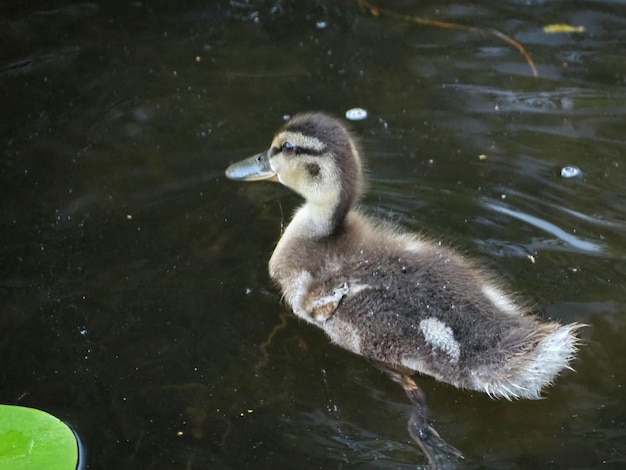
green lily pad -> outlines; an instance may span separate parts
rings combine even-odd
[[[42,411],[25,407],[6,405],[0,405],[0,467],[15,470],[32,470],[36,469],[59,470],[73,470],[77,468],[79,456],[78,443],[73,431],[62,421],[55,417]]]

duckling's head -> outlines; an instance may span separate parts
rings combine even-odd
[[[276,134],[268,151],[231,165],[226,171],[227,177],[237,180],[269,180],[278,181],[303,196],[313,213],[325,218],[330,229],[337,227],[361,194],[363,183],[363,172],[361,159],[355,143],[347,129],[339,120],[322,113],[310,113],[295,116]]]

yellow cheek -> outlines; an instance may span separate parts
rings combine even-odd
[[[302,171],[299,171],[299,169],[294,169],[289,172],[289,176],[290,186],[296,189],[301,189],[306,183],[306,178]]]
[[[292,188],[298,188],[303,181],[302,178],[302,173],[298,167],[291,162],[287,162],[282,158],[278,157],[271,165],[272,169],[277,173],[280,182],[285,185]]]

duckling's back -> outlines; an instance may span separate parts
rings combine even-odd
[[[487,392],[491,396],[538,398],[542,388],[553,380],[572,358],[577,342],[574,332],[579,326],[540,322],[506,294],[489,275],[451,250],[413,235],[401,234],[392,229],[372,222],[356,211],[351,211],[340,230],[328,238],[287,240],[278,246],[271,262],[271,274],[287,294],[286,299],[301,317],[307,315],[300,302],[307,296],[308,305],[322,304],[330,297],[331,312],[323,317],[304,318],[324,329],[336,344],[376,361],[430,375],[455,386]],[[293,294],[294,275],[298,272],[307,273],[306,283],[300,282],[299,293]]]

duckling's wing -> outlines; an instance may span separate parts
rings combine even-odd
[[[409,256],[395,256],[375,259],[366,270],[360,263],[348,267],[333,281],[338,285],[346,283],[349,289],[323,327],[335,343],[377,361],[403,366],[459,387],[483,391],[493,396],[538,398],[542,387],[551,382],[573,357],[577,342],[574,333],[578,326],[541,322],[521,310],[494,300],[494,287],[485,276],[452,257],[444,258],[439,262],[417,262]]]

